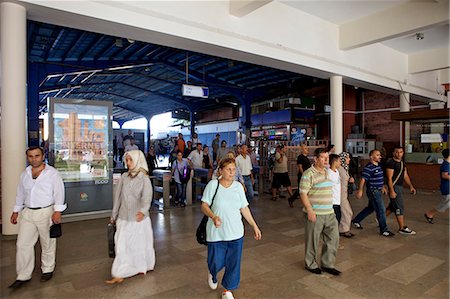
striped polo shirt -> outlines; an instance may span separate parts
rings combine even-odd
[[[316,215],[328,215],[334,213],[333,206],[332,183],[328,177],[326,171],[322,173],[320,172],[313,166],[306,170],[303,174],[300,183],[300,192],[308,195],[308,199]],[[304,207],[304,213],[306,210]]]
[[[384,176],[383,171],[380,165],[376,165],[372,163],[368,163],[364,168],[362,172],[362,178],[364,178],[366,182],[367,186],[367,188],[378,189],[382,189],[384,184]]]

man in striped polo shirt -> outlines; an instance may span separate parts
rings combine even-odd
[[[333,208],[332,183],[328,177],[325,167],[328,163],[328,152],[323,148],[317,148],[314,153],[314,164],[303,173],[300,183],[300,195],[304,208],[306,224],[305,225],[305,269],[315,274],[320,274],[324,271],[334,275],[339,275],[341,272],[334,268],[339,240],[338,225]],[[316,258],[320,240],[322,237],[324,244],[322,249],[321,264],[321,268],[319,268]]]
[[[362,229],[361,221],[365,219],[369,215],[375,211],[381,235],[385,237],[391,237],[395,235],[388,229],[386,222],[385,206],[382,198],[382,194],[386,194],[387,190],[384,186],[384,176],[383,171],[379,164],[381,160],[381,154],[379,150],[373,150],[369,153],[370,161],[364,168],[362,172],[362,177],[359,184],[359,188],[355,195],[358,199],[362,198],[364,185],[366,184],[366,194],[368,198],[368,206],[361,211],[352,221],[353,225],[358,229]]]

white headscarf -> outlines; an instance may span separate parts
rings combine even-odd
[[[128,172],[130,176],[135,177],[139,172],[143,172],[144,174],[148,175],[149,169],[148,171],[148,166],[144,155],[142,151],[138,150],[131,150],[133,151],[129,151],[124,154],[124,159],[128,156],[131,158],[134,164],[134,168],[133,169],[129,169]]]

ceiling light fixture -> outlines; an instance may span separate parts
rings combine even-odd
[[[416,36],[416,40],[420,40],[424,39],[424,33],[419,32],[414,36]]]

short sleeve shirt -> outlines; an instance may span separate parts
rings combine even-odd
[[[305,155],[301,154],[297,156],[297,165],[302,165],[303,172],[304,172],[309,168],[311,167],[311,163],[307,157]],[[299,177],[301,177],[301,173],[300,172],[298,173]]]
[[[273,171],[275,173],[287,173],[288,171],[287,161],[287,157],[284,153],[283,155],[283,159],[280,164],[280,162],[277,161],[281,158],[281,155],[278,151],[275,155],[275,161]]]
[[[367,187],[370,188],[382,189],[384,184],[384,175],[381,167],[372,163],[368,163],[364,168],[362,172],[362,178],[364,178],[367,184]]]
[[[393,183],[399,175],[399,177],[399,178],[395,184],[396,185],[401,186],[403,185],[404,173],[405,166],[403,162],[399,162],[398,162],[393,159],[389,159],[386,164],[386,169],[392,169],[394,170],[392,178]],[[401,165],[403,163],[403,170]]]
[[[213,203],[211,209],[215,215],[219,216],[222,221],[221,227],[216,228],[211,218],[208,219],[206,230],[208,242],[229,241],[239,239],[244,236],[244,229],[241,212],[240,210],[248,205],[243,187],[239,182],[233,181],[230,187],[226,188],[220,185],[218,180],[211,180],[207,185],[203,193],[202,202],[204,202],[211,206],[212,199],[218,185],[219,184],[219,187]]]
[[[449,180],[443,179],[442,177],[442,173],[449,173],[450,171],[450,165],[448,161],[444,160],[442,165],[441,165],[440,169],[441,185],[440,184],[441,193],[442,195],[446,195],[450,194],[450,187]]]

